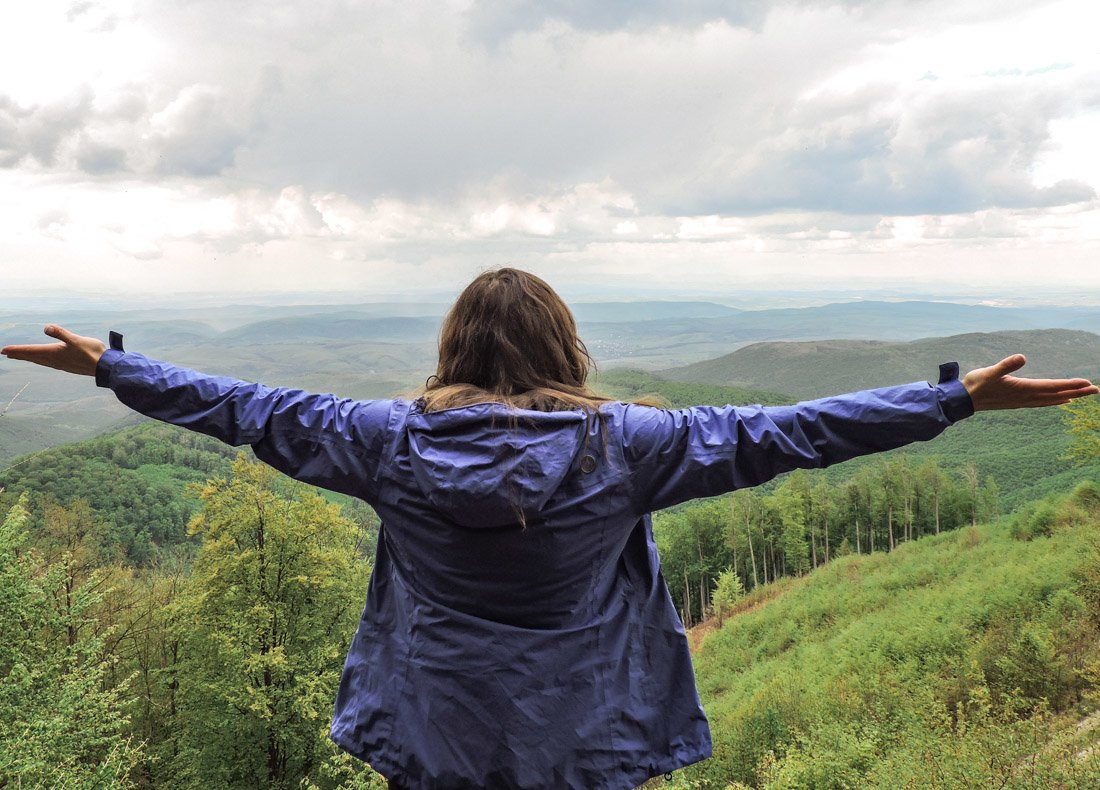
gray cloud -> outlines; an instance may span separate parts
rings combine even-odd
[[[163,174],[203,177],[217,175],[233,165],[238,148],[245,143],[247,136],[234,122],[229,103],[214,91],[199,87],[186,90],[171,104],[151,119],[154,131],[151,137],[151,152],[155,159],[154,171]]]
[[[704,171],[691,173],[692,192],[674,191],[666,195],[663,210],[675,213],[762,213],[788,209],[890,214],[958,213],[993,207],[1044,207],[1084,201],[1095,197],[1095,189],[1081,181],[1066,180],[1041,188],[1032,182],[1031,168],[1049,137],[1049,122],[1072,111],[1070,104],[1082,91],[1077,83],[1024,85],[1001,81],[982,89],[956,93],[914,92],[901,103],[897,91],[886,85],[873,86],[853,95],[830,95],[793,104],[788,112],[777,115],[749,149],[729,148],[717,150]]]
[[[93,93],[89,86],[84,86],[64,99],[39,105],[22,106],[9,97],[0,95],[0,163],[8,167],[15,166],[28,157],[35,159],[40,165],[49,167],[55,164],[60,146],[67,137],[82,126],[90,116]]]
[[[217,175],[233,166],[237,153],[261,122],[259,116],[264,99],[274,93],[265,82],[255,93],[255,101],[238,105],[238,97],[225,96],[216,86],[189,85],[155,103],[150,94],[155,88],[133,86],[120,93],[98,98],[89,85],[60,100],[36,105],[22,105],[0,94],[0,166],[11,168],[33,160],[34,166],[61,172],[74,171],[99,176],[136,174],[151,177],[178,175],[203,178]]]
[[[990,89],[958,95],[945,86],[930,87],[917,106],[897,106],[900,85],[884,84],[841,95],[805,98],[822,78],[859,62],[865,50],[891,43],[904,30],[948,24],[927,12],[934,4],[867,3],[867,13],[853,14],[804,1],[817,15],[760,34],[731,27],[786,6],[774,3],[503,3],[474,6],[466,20],[516,18],[499,26],[523,34],[488,51],[462,36],[462,17],[410,1],[400,9],[325,6],[292,38],[287,29],[241,30],[229,23],[217,35],[244,41],[261,34],[284,53],[277,70],[249,51],[239,54],[237,101],[262,104],[265,121],[246,136],[239,125],[205,126],[203,141],[181,172],[216,173],[234,163],[233,172],[272,186],[300,183],[312,191],[335,190],[367,201],[382,194],[410,200],[452,200],[474,191],[523,197],[609,177],[636,195],[644,210],[669,213],[756,213],[780,209],[915,213],[964,211],[989,206],[1042,206],[1087,199],[1094,193],[1083,183],[1068,182],[1041,189],[1031,185],[1029,172],[1053,120],[1073,113],[1067,97],[1079,87],[1039,74],[989,79]],[[548,30],[540,20],[561,17],[576,29]],[[715,16],[725,21],[704,31],[695,28]],[[221,6],[199,4],[212,17]],[[210,27],[192,19],[195,32]]]
[[[80,140],[75,152],[76,165],[83,171],[91,175],[99,176],[127,172],[126,151],[122,148],[101,143],[84,135]]]
[[[839,7],[862,10],[866,8],[890,10],[898,4],[886,0],[720,0],[603,0],[597,3],[586,0],[485,0],[472,4],[465,17],[473,38],[495,46],[513,34],[536,31],[548,23],[560,23],[579,31],[602,33],[621,31],[642,31],[658,27],[685,29],[696,28],[708,23],[721,22],[734,27],[760,31],[770,13],[787,8]],[[928,0],[909,0],[909,6],[922,11],[931,4]],[[1002,12],[1013,2],[1009,1],[1000,5]],[[972,7],[970,13],[980,10]]]
[[[738,27],[758,27],[763,21],[771,4],[766,0],[687,0],[671,3],[660,0],[604,0],[600,3],[583,0],[491,0],[475,4],[468,13],[471,30],[477,38],[493,43],[518,32],[536,30],[549,21],[560,21],[578,30],[603,32],[660,25],[679,27],[692,27],[719,20]]]

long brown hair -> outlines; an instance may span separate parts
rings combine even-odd
[[[578,409],[597,411],[599,404],[612,400],[588,388],[587,376],[595,364],[577,332],[576,323],[567,305],[545,281],[530,273],[512,268],[501,268],[482,273],[463,290],[443,322],[439,343],[439,359],[436,374],[430,378],[420,394],[425,412],[486,402],[501,402],[514,408],[547,411]]]

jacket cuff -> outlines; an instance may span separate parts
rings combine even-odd
[[[940,365],[940,378],[936,388],[941,408],[946,418],[952,423],[974,415],[974,406],[968,391],[959,379],[959,366],[957,362],[948,362]]]
[[[108,348],[101,356],[97,363],[95,374],[95,379],[97,387],[111,388],[111,373],[114,365],[126,353],[120,349]]]

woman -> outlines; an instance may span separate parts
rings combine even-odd
[[[957,380],[958,366],[942,366],[941,381],[874,390],[786,407],[661,409],[611,401],[590,391],[585,382],[591,363],[567,306],[543,280],[512,268],[483,273],[461,294],[442,326],[437,373],[417,400],[354,401],[203,375],[123,351],[120,337],[112,333],[112,348],[52,325],[45,331],[60,344],[4,348],[7,356],[89,376],[143,414],[209,434],[234,445],[251,444],[258,457],[297,479],[360,497],[373,506],[383,522],[365,611],[348,653],[330,735],[343,748],[366,761],[398,787],[625,788],[705,758],[711,751],[708,725],[696,693],[687,642],[662,579],[648,514],[656,509],[757,484],[795,467],[816,467],[932,437],[975,410],[1054,405],[1099,391],[1087,380],[1028,380],[1012,376],[1026,361],[1019,354]]]

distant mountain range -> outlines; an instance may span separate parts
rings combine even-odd
[[[788,394],[796,398],[935,376],[935,364],[948,358],[983,365],[1017,349],[1035,356],[1027,374],[1100,376],[1099,337],[1078,330],[1100,331],[1100,308],[1002,308],[934,302],[854,302],[813,307],[748,311],[704,301],[584,302],[573,306],[584,339],[603,372],[621,368],[666,372],[666,378]],[[445,303],[389,303],[356,305],[194,308],[189,310],[141,309],[111,312],[90,309],[50,313],[29,310],[0,312],[0,344],[45,342],[42,325],[57,321],[76,332],[105,338],[111,328],[124,333],[126,348],[207,372],[360,398],[385,397],[414,390],[434,370],[438,330]],[[0,422],[0,462],[59,442],[77,440],[135,420],[109,393],[93,388],[89,381],[0,359],[0,410],[24,385],[28,385]],[[999,339],[958,334],[995,332],[1011,332]],[[912,342],[949,335],[940,341]]]
[[[768,340],[865,339],[904,341],[962,333],[1056,328],[1100,332],[1100,310],[1093,308],[1006,308],[933,302],[855,302],[814,307],[744,311],[720,317],[668,317],[636,322],[582,322],[581,333],[596,357],[611,364],[654,369],[673,367],[675,356],[687,361],[700,361],[718,356],[745,345]]]
[[[1053,329],[964,334],[902,342],[859,340],[826,340],[756,343],[715,359],[660,371],[660,376],[674,380],[784,392],[801,399],[936,377],[938,363],[957,360],[964,371],[993,363],[1014,352],[1025,353],[1030,361],[1020,374],[1031,377],[1086,377],[1100,380],[1100,336],[1089,332]]]

